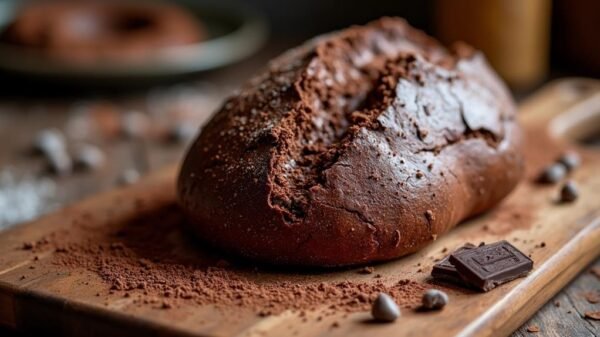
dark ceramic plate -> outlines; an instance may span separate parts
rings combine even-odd
[[[238,6],[225,7],[216,3],[197,0],[179,0],[178,3],[187,8],[203,23],[209,37],[200,43],[163,50],[152,56],[134,63],[121,63],[117,61],[81,64],[75,65],[26,50],[14,45],[0,43],[0,70],[14,74],[43,79],[87,84],[136,83],[165,79],[199,72],[223,66],[245,58],[258,49],[265,39],[267,30],[264,19],[252,10]],[[6,1],[0,1],[0,31],[10,22],[23,1]]]

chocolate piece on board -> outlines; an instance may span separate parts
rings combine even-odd
[[[505,240],[495,243],[474,248],[451,254],[449,262],[453,264],[464,281],[484,291],[488,291],[499,285],[526,275],[533,267],[533,261]]]
[[[577,187],[575,183],[571,181],[567,181],[563,186],[561,189],[560,194],[560,201],[562,202],[566,202],[566,203],[575,201],[578,197],[578,191]]]
[[[460,284],[464,284],[464,282],[453,264],[449,262],[450,254],[441,260],[433,266],[431,274],[433,278]],[[451,254],[456,254],[465,250],[476,248],[476,246],[470,243],[466,243],[465,245],[459,248]]]

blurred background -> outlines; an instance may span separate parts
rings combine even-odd
[[[597,35],[600,30],[600,2],[591,0],[524,0],[450,0],[400,1],[387,0],[361,1],[297,1],[281,6],[279,1],[259,0],[249,0],[252,4],[266,13],[273,30],[272,38],[277,41],[292,39],[301,40],[320,33],[362,23],[383,16],[400,16],[406,18],[412,26],[417,27],[449,44],[458,40],[463,40],[484,51],[496,69],[516,88],[528,89],[551,76],[559,76],[563,74],[573,74],[596,77],[600,75],[600,48]]]
[[[217,37],[232,38],[231,33],[244,33],[243,38],[231,41],[237,48],[225,44],[216,47],[217,51],[209,55],[189,53],[189,57],[196,58],[195,64],[184,57],[177,59],[181,64],[178,69],[161,64],[162,72],[146,70],[146,76],[139,76],[140,69],[130,69],[117,81],[111,81],[111,76],[99,76],[92,71],[78,70],[76,86],[112,88],[123,84],[147,86],[157,84],[156,80],[183,80],[179,75],[203,72],[198,78],[206,78],[206,70],[236,63],[236,76],[221,76],[218,80],[235,85],[252,73],[265,61],[284,50],[318,34],[357,24],[362,24],[382,16],[402,16],[411,24],[449,44],[459,40],[465,41],[484,51],[491,63],[517,93],[528,92],[545,80],[565,75],[600,76],[600,50],[596,36],[600,28],[600,3],[592,0],[486,0],[439,0],[407,1],[375,0],[367,3],[355,0],[343,1],[289,1],[284,4],[274,0],[248,0],[244,1],[226,0],[179,0],[182,7],[190,12],[209,32],[198,45]],[[35,75],[25,80],[28,90],[33,80],[64,80],[74,73],[73,64],[58,64],[53,71],[43,62],[29,61],[2,48],[4,58],[0,53],[0,69],[13,71],[4,72],[3,77],[15,72]],[[33,1],[18,1],[2,0],[0,21],[5,27],[19,15],[19,9]],[[85,31],[85,24],[60,26],[73,31]],[[9,83],[3,81],[2,86],[9,90],[21,82],[22,78]],[[95,20],[81,15],[76,21]],[[136,3],[152,3],[157,2],[140,0]]]

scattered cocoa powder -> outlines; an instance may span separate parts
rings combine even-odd
[[[502,203],[492,210],[490,211],[487,220],[489,222],[482,226],[482,230],[496,235],[505,235],[515,230],[522,229],[527,229],[533,225],[533,214],[535,207],[527,201],[523,201],[519,200],[519,203],[508,199],[507,201]],[[526,186],[520,187],[524,189],[529,188]]]
[[[490,234],[497,235],[506,235],[516,230],[523,229],[527,229],[533,226],[536,210],[540,200],[533,197],[531,198],[519,198],[519,200],[509,198],[486,214],[486,224],[481,227],[483,231]],[[523,149],[527,159],[526,172],[527,180],[534,181],[542,168],[549,163],[553,162],[564,150],[563,145],[553,140],[545,128],[540,126],[539,128],[529,128]],[[522,184],[518,186],[518,193],[524,195],[536,195],[543,186],[532,184]],[[548,144],[553,144],[552,148],[547,151],[539,151],[540,148],[548,148]]]
[[[285,310],[309,310],[327,307],[326,313],[367,311],[378,293],[384,292],[392,296],[399,305],[409,309],[417,307],[426,285],[412,281],[389,277],[377,277],[356,281],[345,280],[343,271],[335,271],[328,275],[323,272],[278,270],[271,267],[253,266],[244,261],[226,260],[221,256],[199,248],[203,245],[198,242],[192,242],[186,228],[183,216],[178,207],[170,206],[156,211],[148,212],[126,223],[97,226],[80,219],[71,224],[68,230],[52,234],[44,238],[45,245],[37,245],[32,251],[38,252],[47,249],[54,249],[52,263],[62,268],[75,269],[83,268],[96,273],[105,282],[107,291],[124,296],[132,296],[136,305],[150,305],[160,309],[170,309],[184,302],[199,305],[211,305],[224,308],[236,306],[250,309],[262,316],[280,313]],[[361,269],[371,273],[375,270],[371,267]]]
[[[32,241],[24,242],[20,248],[24,250],[29,250],[33,252],[36,252],[43,248],[47,246],[49,242],[49,238],[43,238],[41,239],[36,241]],[[50,235],[48,237],[52,237],[58,234],[54,233]]]
[[[565,150],[565,143],[557,142],[547,130],[546,125],[540,125],[538,126],[528,128],[527,135],[523,149],[525,153],[525,158],[527,158],[526,171],[526,179],[533,182],[538,176],[540,171],[549,164],[555,162],[556,158],[560,156]],[[551,148],[547,144],[552,144]],[[539,149],[545,149],[544,151],[540,151]]]

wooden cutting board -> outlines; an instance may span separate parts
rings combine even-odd
[[[150,175],[134,185],[95,196],[33,222],[0,233],[0,324],[22,331],[69,335],[112,336],[132,335],[221,336],[319,336],[323,335],[342,336],[506,336],[517,328],[586,266],[600,254],[600,154],[597,147],[578,145],[580,140],[600,131],[600,82],[586,79],[569,79],[551,83],[523,103],[520,108],[520,118],[528,136],[528,177],[496,210],[463,224],[416,254],[376,266],[377,272],[390,279],[399,278],[427,282],[434,259],[445,255],[443,248],[451,250],[467,242],[490,242],[506,239],[531,256],[535,264],[531,275],[485,293],[466,291],[450,291],[450,304],[442,311],[425,313],[414,310],[404,310],[401,318],[393,324],[369,324],[369,312],[334,315],[306,322],[295,312],[287,311],[277,315],[260,317],[253,312],[237,307],[222,309],[190,303],[164,311],[152,306],[133,305],[133,299],[117,295],[107,295],[109,286],[94,273],[84,268],[63,268],[51,262],[56,251],[50,250],[37,254],[37,260],[33,259],[31,251],[23,250],[23,243],[37,240],[51,233],[58,233],[84,218],[88,227],[130,222],[138,216],[141,203],[147,209],[160,208],[174,203],[174,184],[177,168],[171,167]],[[556,202],[559,186],[540,186],[532,183],[532,178],[544,163],[551,162],[558,151],[565,146],[576,149],[583,156],[583,165],[570,176],[580,187],[580,198],[573,204],[561,204]],[[365,278],[353,269],[311,275],[312,280],[352,280]],[[311,318],[319,314],[317,310],[308,314]],[[332,328],[334,321],[340,324]]]

